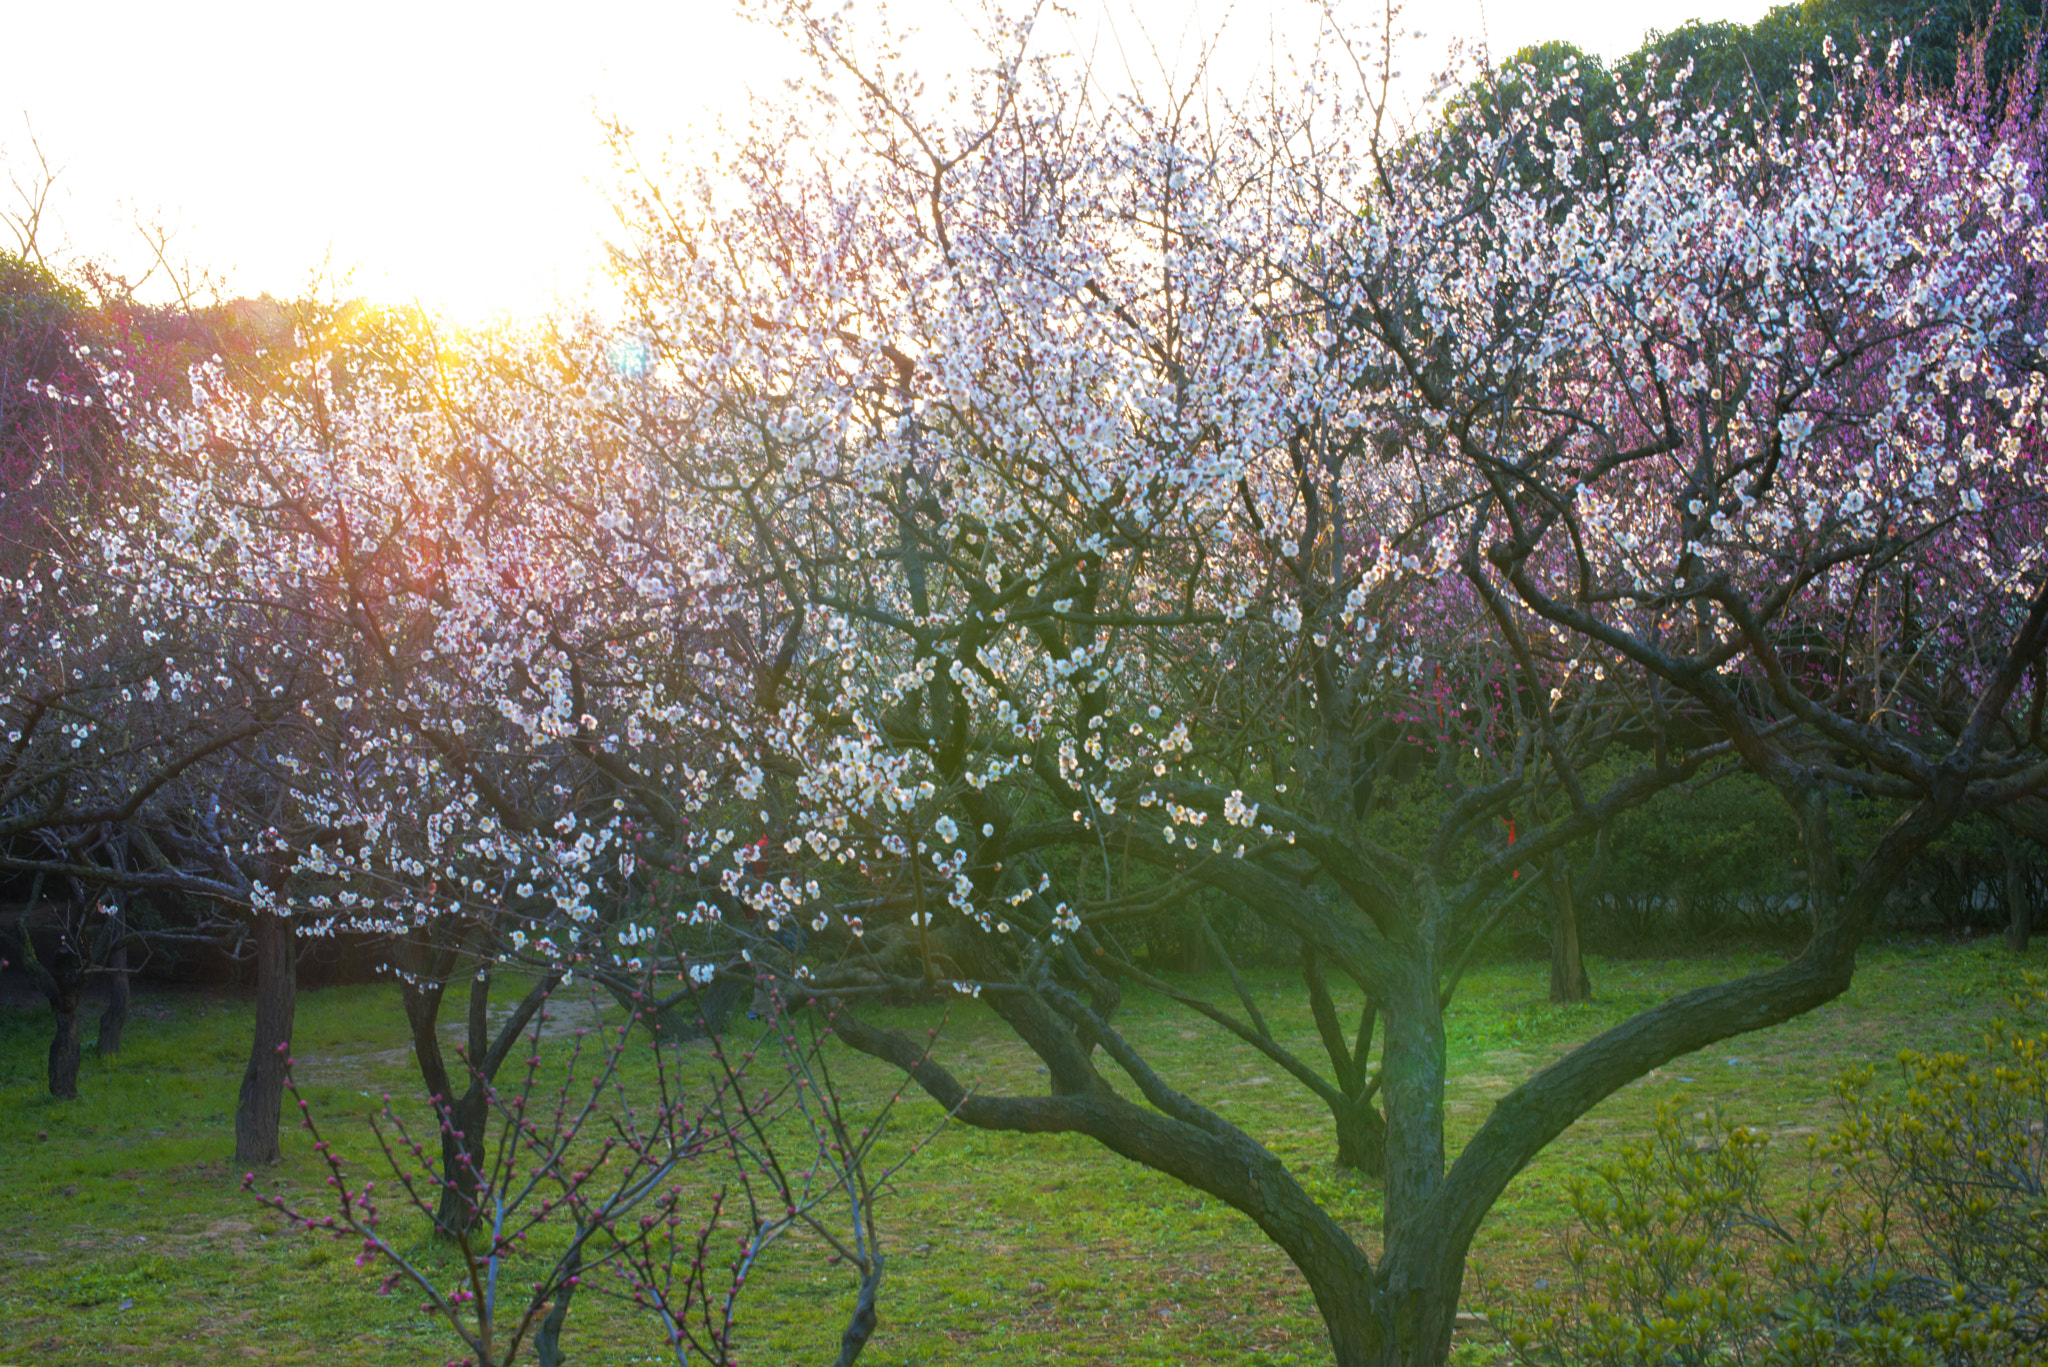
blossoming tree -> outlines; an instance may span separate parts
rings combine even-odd
[[[680,975],[654,1015],[698,1014],[697,993],[722,971],[751,978],[743,952],[784,953],[773,926],[750,927],[737,893],[762,839],[736,833],[771,821],[736,721],[789,665],[753,655],[754,614],[775,614],[774,597],[735,579],[715,530],[584,415],[593,406],[531,372],[532,353],[501,340],[440,349],[427,340],[361,368],[341,354],[309,356],[275,384],[253,387],[219,366],[195,374],[193,404],[138,412],[130,432],[154,454],[149,508],[118,543],[127,562],[151,564],[159,613],[186,599],[253,605],[289,624],[321,686],[292,716],[297,745],[271,765],[299,818],[249,838],[290,874],[290,888],[264,897],[264,909],[310,935],[344,929],[388,938],[426,1088],[443,1110],[444,1230],[474,1219],[491,1084],[522,1032],[565,973],[583,970],[636,1004],[656,961]],[[468,984],[462,1065],[450,1065],[440,1043],[440,1008],[449,986]],[[489,1019],[497,965],[509,959],[539,975],[503,1020]],[[652,924],[650,907],[680,900],[686,925]],[[669,936],[691,941],[695,963],[671,953]]]
[[[617,432],[726,514],[754,571],[809,607],[794,699],[757,735],[791,823],[782,856],[815,872],[755,890],[764,906],[835,929],[851,952],[811,981],[821,997],[876,984],[948,985],[981,996],[1047,1064],[1051,1096],[975,1094],[912,1042],[842,1016],[842,1039],[900,1065],[970,1125],[1079,1133],[1229,1201],[1284,1246],[1315,1292],[1341,1363],[1432,1363],[1446,1356],[1467,1246],[1483,1214],[1529,1158],[1606,1094],[1677,1054],[1797,1015],[1843,990],[1875,906],[1906,859],[1958,816],[2029,795],[2045,781],[2036,744],[1998,728],[2044,640],[2038,518],[2037,145],[2025,119],[1867,74],[1857,97],[1744,141],[1715,115],[1641,100],[1600,147],[1550,128],[1551,176],[1525,175],[1531,120],[1445,126],[1392,146],[1332,80],[1226,119],[1093,100],[998,44],[983,94],[949,125],[918,112],[914,84],[856,56],[834,20],[792,16],[848,95],[760,138],[683,192],[651,181],[625,271],[644,370],[603,397]],[[1576,1050],[1512,1092],[1455,1160],[1445,1149],[1443,1006],[1466,947],[1548,857],[1657,791],[1739,762],[1784,792],[1809,846],[1813,942],[1790,966],[1670,1001]],[[1158,1074],[1115,1027],[1119,987],[1144,976],[1116,947],[1116,922],[1172,904],[1200,886],[1293,933],[1326,1058],[1303,1059],[1276,1040],[1254,1001],[1187,1004],[1269,1056],[1331,1110],[1345,1155],[1385,1168],[1383,1245],[1369,1256],[1260,1142]],[[1425,716],[1447,794],[1419,843],[1388,834],[1384,752]],[[1842,887],[1826,808],[1850,792],[1907,806]],[[802,154],[836,107],[869,161]],[[1498,821],[1541,790],[1548,816],[1501,840]],[[1363,993],[1360,1029],[1338,1019],[1331,975]],[[833,908],[857,886],[863,915]]]

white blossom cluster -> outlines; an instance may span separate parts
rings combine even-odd
[[[1589,149],[1576,127],[1553,128],[1548,176],[1522,174],[1532,103],[1490,125],[1452,118],[1393,152],[1329,82],[1251,115],[1092,104],[1048,67],[1003,69],[996,95],[902,141],[909,92],[880,85],[838,110],[873,157],[821,156],[801,137],[760,135],[700,173],[629,196],[620,318],[438,345],[407,381],[341,382],[319,356],[267,391],[203,367],[189,404],[123,414],[152,456],[150,485],[94,542],[95,592],[72,604],[53,570],[13,584],[8,687],[23,699],[119,616],[168,641],[162,661],[92,666],[145,706],[290,699],[296,730],[271,767],[289,778],[296,905],[327,923],[396,932],[453,916],[523,953],[651,958],[655,926],[873,942],[875,926],[958,927],[1060,942],[1120,905],[1111,845],[1174,873],[1233,858],[1283,859],[1351,789],[1324,754],[1373,714],[1486,753],[1507,687],[1563,707],[1621,684],[1621,655],[1517,604],[1483,546],[1618,632],[1652,633],[1681,603],[1730,669],[1747,648],[1713,585],[1793,586],[1772,622],[1828,627],[1869,609],[1872,563],[1912,563],[1919,618],[1952,624],[2039,572],[2044,469],[2041,311],[2022,285],[2048,265],[2034,166],[1941,101],[1901,93],[1734,138],[1722,111],[1637,101],[1625,141]],[[118,743],[83,713],[37,742],[110,756]],[[1501,632],[1534,642],[1510,667]]]

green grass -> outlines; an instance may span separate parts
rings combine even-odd
[[[352,1248],[289,1229],[238,1189],[230,1118],[251,1025],[246,1005],[197,993],[146,995],[119,1060],[87,1060],[79,1102],[55,1103],[41,1092],[48,1019],[42,1011],[0,1010],[0,1230],[0,1363],[441,1363],[455,1344],[418,1310],[417,1294],[375,1295],[375,1275],[351,1266]],[[1234,1210],[1075,1138],[995,1135],[953,1128],[916,1159],[882,1209],[889,1264],[880,1329],[863,1363],[1321,1363],[1329,1358],[1307,1290],[1282,1255]],[[1827,1124],[1830,1080],[1855,1061],[1887,1061],[1903,1047],[1971,1049],[2021,966],[1988,941],[1964,947],[1896,946],[1872,950],[1845,998],[1775,1032],[1737,1039],[1654,1072],[1603,1103],[1516,1179],[1478,1236],[1468,1288],[1554,1273],[1567,1218],[1564,1182],[1618,1139],[1646,1132],[1656,1104],[1677,1092],[1788,1136]],[[1450,1017],[1452,1148],[1482,1120],[1493,1098],[1574,1043],[1675,992],[1768,963],[1767,955],[1593,962],[1597,1001],[1579,1008],[1549,1006],[1542,964],[1481,966],[1469,975]],[[1325,1113],[1269,1064],[1169,1004],[1136,991],[1126,997],[1123,1026],[1168,1077],[1268,1142],[1370,1247],[1379,1207],[1372,1186],[1337,1170]],[[418,1091],[394,991],[365,986],[304,993],[294,1042],[304,1091],[345,1156],[372,1155],[359,1119],[383,1095]],[[763,1364],[828,1358],[851,1287],[808,1248],[790,1245],[748,1289],[743,1361]],[[939,1053],[990,1091],[1042,1088],[1035,1061],[987,1015],[966,1006],[946,1023]],[[585,1301],[571,1320],[568,1347],[577,1367],[663,1361],[644,1325],[609,1303]],[[1249,977],[1276,1031],[1313,1051],[1314,1029],[1293,980],[1273,970]],[[259,1175],[264,1189],[317,1205],[322,1174],[295,1131],[282,1164]],[[837,1060],[845,1092],[878,1097],[893,1081],[864,1059]],[[903,1136],[933,1125],[937,1108],[907,1096],[895,1124]],[[395,1227],[407,1245],[437,1256],[416,1220]],[[936,1012],[896,1011],[896,1023],[922,1031],[938,1023]]]

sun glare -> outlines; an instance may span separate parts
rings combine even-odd
[[[480,5],[369,0],[336,12],[237,0],[181,4],[117,3],[97,9],[93,41],[78,42],[76,17],[59,6],[33,6],[9,21],[15,50],[55,54],[49,61],[13,64],[0,132],[0,167],[25,186],[36,178],[36,148],[58,175],[38,243],[52,259],[103,261],[133,280],[151,268],[156,237],[178,276],[157,269],[144,291],[161,299],[185,283],[226,293],[291,297],[317,290],[420,305],[469,326],[586,299],[602,269],[615,173],[602,122],[617,118],[649,145],[676,139],[684,149],[747,119],[750,93],[773,94],[803,67],[786,42],[725,4],[594,3],[543,23],[518,23]],[[1084,55],[1103,85],[1190,80],[1203,44],[1225,25],[1205,75],[1227,93],[1247,86],[1276,46],[1302,42],[1318,23],[1316,6],[1260,0],[1238,5],[1107,1],[1040,16],[1041,47]],[[1496,53],[1548,36],[1615,53],[1638,43],[1646,20],[1671,28],[1702,5],[1582,6],[1566,15],[1547,5],[1456,0],[1400,22],[1428,30],[1409,65],[1421,73],[1450,38],[1489,38]],[[888,12],[893,23],[922,30],[905,51],[921,70],[953,75],[972,68],[971,17],[953,4],[903,3]],[[1754,18],[1761,4],[1723,4],[1735,17]],[[1338,5],[1347,23],[1367,22],[1367,10]]]

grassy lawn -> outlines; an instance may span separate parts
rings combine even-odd
[[[0,1367],[50,1363],[441,1363],[456,1345],[405,1292],[382,1298],[347,1246],[292,1230],[246,1195],[230,1166],[231,1112],[249,1037],[248,1007],[217,995],[143,994],[121,1058],[87,1062],[77,1103],[51,1102],[41,1089],[48,1014],[0,1008]],[[878,1332],[862,1361],[882,1367],[934,1363],[1320,1363],[1329,1359],[1307,1290],[1284,1257],[1229,1208],[1073,1138],[994,1135],[952,1128],[908,1168],[883,1209],[888,1268]],[[1972,1049],[2021,967],[1989,940],[1963,946],[1906,943],[1872,949],[1846,997],[1775,1032],[1737,1039],[1654,1072],[1598,1107],[1516,1180],[1479,1234],[1466,1300],[1482,1310],[1481,1278],[1517,1283],[1558,1269],[1565,1181],[1618,1139],[1646,1132],[1656,1104],[1677,1094],[1790,1137],[1828,1123],[1830,1080],[1850,1063],[1887,1061],[1903,1047]],[[1481,966],[1468,976],[1450,1016],[1452,1147],[1482,1120],[1493,1098],[1577,1041],[1675,992],[1765,964],[1766,955],[1592,962],[1597,1002],[1572,1009],[1548,1005],[1544,964]],[[1321,1108],[1262,1059],[1167,1003],[1133,990],[1122,1023],[1168,1077],[1267,1141],[1370,1246],[1378,1212],[1375,1191],[1333,1167],[1334,1141]],[[344,1156],[371,1156],[360,1120],[383,1094],[418,1090],[394,989],[332,988],[301,995],[295,1046],[302,1086]],[[824,1361],[835,1347],[852,1288],[810,1248],[790,1245],[746,1293],[744,1362]],[[1035,1061],[988,1016],[964,1006],[946,1022],[939,1049],[959,1074],[997,1091],[1042,1087]],[[585,1298],[564,1342],[576,1367],[665,1361],[647,1324],[615,1305]],[[1264,969],[1249,976],[1276,1031],[1313,1052],[1315,1030],[1292,978]],[[316,1206],[324,1173],[295,1131],[282,1164],[259,1175],[264,1188]],[[837,1061],[845,1093],[880,1096],[894,1081],[861,1059]],[[906,1136],[936,1122],[937,1108],[907,1096],[894,1124]],[[436,1256],[418,1223],[398,1227],[428,1259]],[[900,1025],[925,1030],[938,1012],[896,1012]]]

